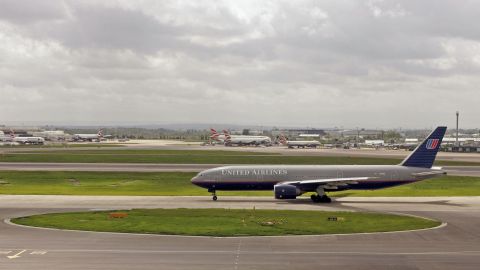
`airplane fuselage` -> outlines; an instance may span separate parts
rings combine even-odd
[[[286,141],[286,146],[290,148],[297,147],[297,148],[304,147],[302,148],[306,147],[315,148],[319,146],[320,144],[320,142],[316,141]]]
[[[43,137],[16,137],[12,139],[14,140],[12,141],[22,144],[44,144],[45,140]]]
[[[230,139],[226,139],[225,142],[226,145],[261,145],[259,144],[269,145],[271,144],[271,140],[269,137],[265,136],[245,136],[240,135],[236,136],[231,136]]]
[[[311,180],[316,179],[326,179],[360,177],[369,177],[371,179],[329,188],[329,184],[324,186],[325,191],[338,191],[352,189],[363,190],[370,190],[390,187],[414,182],[426,179],[435,175],[420,175],[423,173],[428,173],[435,170],[424,168],[408,167],[396,165],[257,165],[253,166],[229,166],[216,168],[204,171],[200,173],[192,179],[192,183],[201,187],[211,190],[272,190],[276,184],[286,182]],[[315,191],[318,184],[302,185],[300,190],[303,192]]]

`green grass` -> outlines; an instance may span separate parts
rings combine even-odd
[[[197,173],[177,172],[145,173],[133,172],[42,172],[0,171],[0,194],[62,195],[140,195],[163,196],[186,196],[209,195],[206,190],[191,184],[190,179]],[[480,178],[455,176],[446,176],[397,187],[372,191],[354,191],[332,192],[330,196],[369,196],[373,197],[386,196],[480,196]],[[219,196],[268,196],[273,197],[273,191],[218,191]]]
[[[385,165],[398,164],[402,159],[373,158],[369,157],[352,157],[344,156],[340,157],[322,156],[289,156],[272,153],[266,153],[235,151],[207,150],[126,150],[122,149],[118,150],[80,150],[63,150],[12,152],[6,152],[0,153],[0,162],[47,162],[70,163],[157,163],[180,164],[290,164],[294,165],[309,164],[330,164],[345,165],[349,164],[368,165]],[[441,166],[450,165],[477,165],[480,163],[445,161],[439,161],[435,164]]]
[[[209,194],[203,189],[190,184],[190,180],[196,173],[169,172],[165,173],[135,173],[93,172],[26,172],[8,171],[6,172],[0,172],[0,194],[63,195],[204,195]]]
[[[71,213],[62,213],[39,215],[14,219],[14,223],[31,226],[92,231],[113,232],[182,235],[227,236],[291,235],[334,234],[374,232],[409,230],[428,228],[438,226],[440,222],[421,218],[387,214],[351,212],[292,211],[288,210],[252,210],[214,209],[136,209],[128,211],[120,211],[129,215],[124,218],[110,218],[111,211]],[[328,221],[328,217],[337,217],[337,221]]]
[[[430,179],[411,184],[404,185],[391,188],[383,189],[372,191],[344,191],[332,193],[330,194],[337,197],[347,196],[368,197],[406,197],[452,196],[480,196],[480,177],[449,176],[445,176],[443,177]]]
[[[281,155],[278,153],[266,153],[260,152],[238,151],[216,150],[164,150],[142,149],[103,149],[99,150],[81,149],[51,149],[53,150],[37,151],[29,151],[27,150],[15,153],[28,154],[35,154],[39,153],[46,154],[56,154],[79,155],[133,155],[135,156],[140,155],[177,156],[175,155],[186,156],[264,156]]]

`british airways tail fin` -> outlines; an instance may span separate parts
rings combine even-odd
[[[416,167],[427,168],[431,168],[434,162],[447,128],[447,127],[440,126],[435,129],[410,155],[404,160],[400,164],[401,166]]]

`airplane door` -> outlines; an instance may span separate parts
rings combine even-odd
[[[399,175],[397,171],[392,171],[391,176],[391,180],[399,180]]]
[[[337,178],[343,178],[343,171],[337,171]]]
[[[213,182],[212,187],[212,189],[215,189],[217,186],[218,181],[219,183],[220,177],[219,175],[214,175],[212,178]]]

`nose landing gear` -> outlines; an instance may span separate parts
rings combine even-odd
[[[213,201],[217,201],[217,199],[218,199],[216,194],[216,190],[212,189],[209,189],[208,192],[212,193],[212,199]]]

